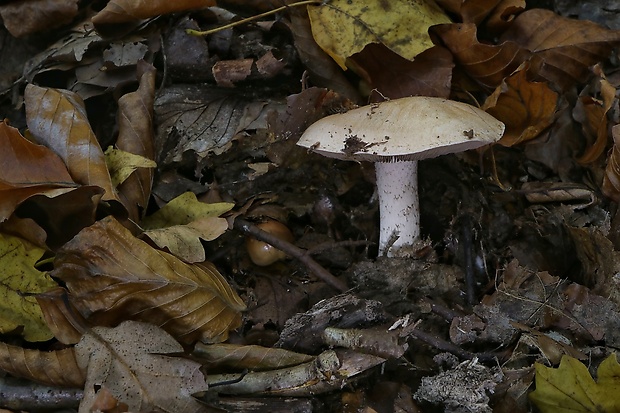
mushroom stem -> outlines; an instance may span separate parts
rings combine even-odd
[[[398,250],[404,247],[411,246],[420,234],[420,217],[418,195],[417,170],[417,160],[411,161],[381,162],[375,162],[377,187],[379,200],[380,223],[381,227],[380,231],[379,256],[387,255],[389,257],[398,256]]]

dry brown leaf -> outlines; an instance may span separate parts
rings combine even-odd
[[[30,0],[26,1],[19,1],[9,2],[0,6],[0,15],[6,28],[13,36],[18,37],[54,28],[71,22],[78,12],[78,0]]]
[[[7,122],[3,120],[0,125],[0,222],[7,220],[19,204],[34,195],[47,193],[48,195],[66,193],[76,186],[61,159],[52,151],[44,146],[34,144],[22,136],[17,129],[9,126]]]
[[[527,80],[526,69],[522,68],[511,76],[507,77],[487,100],[482,108],[506,125],[504,135],[498,143],[509,147],[533,139],[554,122],[558,101],[558,94],[551,90],[546,83],[538,82],[531,82]]]
[[[313,356],[278,348],[271,348],[254,345],[247,345],[225,344],[227,343],[205,345],[201,343],[197,343],[191,355],[197,357],[210,371],[216,369],[224,369],[229,372],[233,370],[240,371],[246,369],[253,371],[271,370],[298,365],[313,360]]]
[[[183,347],[164,331],[150,324],[131,321],[125,321],[116,328],[96,327],[86,334],[75,347],[76,358],[81,368],[87,371],[84,397],[80,405],[79,412],[90,412],[97,396],[95,388],[104,387],[120,402],[126,403],[130,411],[197,412],[207,412],[207,407],[191,396],[208,388],[198,363],[178,357],[171,357],[175,353],[183,353]]]
[[[43,312],[43,316],[47,325],[54,335],[55,338],[62,343],[68,345],[77,343],[90,326],[77,310],[69,302],[67,298],[67,292],[63,287],[58,287],[41,294],[37,294],[36,299]]]
[[[50,352],[46,352],[32,349],[25,349],[21,347],[0,343],[0,369],[15,376],[52,386],[73,387],[82,388],[85,382],[85,373],[78,365],[73,348],[69,348]]]
[[[167,0],[111,0],[104,9],[92,18],[92,22],[97,25],[124,23],[154,17],[165,14],[215,6],[216,2],[213,0],[177,0],[173,1]]]
[[[240,312],[245,309],[245,304],[212,265],[200,267],[186,264],[171,254],[156,250],[134,236],[113,218],[107,217],[82,231],[59,250],[52,274],[66,283],[71,301],[89,321],[96,325],[113,325],[122,320],[130,319],[147,321],[160,326],[183,342],[192,342],[196,340],[211,342],[224,340],[230,330],[240,326]]]
[[[602,190],[604,194],[615,202],[620,204],[620,125],[615,125],[612,129],[612,134],[614,142],[613,150],[609,156],[603,179]]]
[[[26,109],[26,116],[28,128],[38,142],[52,149],[64,162],[74,180],[82,185],[96,185],[106,190],[102,200],[115,200],[120,202],[112,185],[109,173],[106,166],[103,152],[90,126],[83,101],[77,94],[66,90],[40,87],[29,83],[26,88],[24,98]]]
[[[502,0],[438,0],[437,2],[443,9],[452,13],[460,17],[460,21],[464,23],[470,23],[479,24],[485,17],[491,13],[500,2]]]
[[[454,64],[450,52],[443,47],[435,46],[417,55],[414,61],[407,60],[381,44],[372,43],[366,46],[363,51],[351,57],[350,68],[364,78],[372,90],[371,101],[382,101],[386,98],[393,99],[410,96],[432,96],[449,98],[451,87],[452,71]]]
[[[620,44],[620,31],[615,31],[586,20],[576,20],[560,16],[549,10],[533,9],[520,14],[500,39],[503,42],[514,42],[533,53],[531,72],[558,85],[561,89],[565,89],[570,85],[582,83],[588,77],[589,67],[608,58],[613,48]]]
[[[290,19],[291,33],[300,59],[304,66],[308,71],[310,79],[315,86],[323,87],[334,91],[346,97],[355,102],[359,102],[361,98],[358,91],[349,81],[345,76],[342,70],[334,60],[325,52],[320,47],[313,38],[309,19],[307,13],[302,14],[292,11]]]
[[[430,31],[440,38],[444,46],[450,50],[458,63],[467,74],[483,86],[492,89],[500,85],[503,79],[517,69],[521,63],[529,58],[530,52],[522,48],[514,42],[506,41],[499,45],[492,45],[480,43],[477,38],[477,27],[471,23],[464,23],[460,24],[445,24],[432,27]]]
[[[116,144],[119,149],[153,160],[155,160],[153,118],[153,110],[155,91],[155,83],[156,69],[151,65],[141,61],[138,67],[141,72],[139,90],[127,94],[119,99],[118,119],[119,133]],[[129,218],[137,222],[144,215],[151,192],[154,171],[150,168],[139,168],[117,188],[122,201],[129,214]]]
[[[589,142],[594,141],[577,160],[580,164],[587,164],[595,161],[605,152],[608,142],[608,113],[616,101],[616,89],[604,78],[600,78],[600,100],[586,95],[580,97],[575,106],[574,112],[574,116],[577,121],[581,122],[583,131]]]

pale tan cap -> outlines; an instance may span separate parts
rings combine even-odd
[[[485,112],[471,105],[441,98],[429,97],[407,97],[365,106],[340,114],[332,115],[321,119],[310,126],[299,140],[298,145],[308,148],[327,157],[349,160],[378,162],[382,161],[417,160],[432,158],[445,154],[461,152],[493,143],[500,139],[504,130],[504,124]]]

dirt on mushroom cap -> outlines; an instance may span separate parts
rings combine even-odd
[[[504,124],[480,109],[467,104],[440,98],[428,97],[407,97],[361,107],[342,114],[332,115],[317,121],[308,128],[297,144],[309,148],[325,156],[348,160],[373,161],[417,160],[435,157],[443,154],[461,152],[495,142],[503,135]]]

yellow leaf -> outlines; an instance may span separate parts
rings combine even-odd
[[[352,55],[361,51],[368,43],[381,43],[403,57],[410,60],[423,51],[434,46],[428,34],[428,28],[434,24],[451,23],[449,19],[434,2],[423,0],[333,0],[320,6],[308,6],[313,36],[319,46],[335,60],[346,71],[345,60]]]
[[[200,240],[211,241],[223,234],[229,228],[226,219],[217,217],[208,217],[193,221],[185,225],[175,225],[170,227],[150,230],[144,233],[161,248],[168,248],[171,253],[189,263],[200,262],[204,261],[206,257],[204,248]]]
[[[34,265],[43,255],[44,250],[39,248],[25,240],[6,234],[0,234],[0,333],[7,333],[21,326],[24,328],[23,334],[25,339],[29,341],[44,341],[53,337],[45,322],[40,308],[33,294],[44,292],[58,285],[49,276],[35,269]]]
[[[530,399],[542,413],[572,413],[585,412],[612,413],[620,411],[620,367],[614,353],[601,363],[597,371],[598,383],[591,377],[586,366],[573,357],[563,356],[558,369],[549,368],[541,364],[536,363],[536,390],[529,395]]]
[[[141,226],[145,229],[151,229],[168,227],[174,225],[184,225],[196,220],[209,217],[217,217],[224,213],[229,211],[234,207],[234,203],[217,203],[209,204],[198,201],[194,193],[188,192],[175,198],[157,212],[146,218],[141,222]]]
[[[110,146],[105,152],[105,161],[110,173],[113,185],[116,187],[122,183],[138,168],[154,168],[158,165],[153,160],[128,152],[119,149],[115,149]]]

